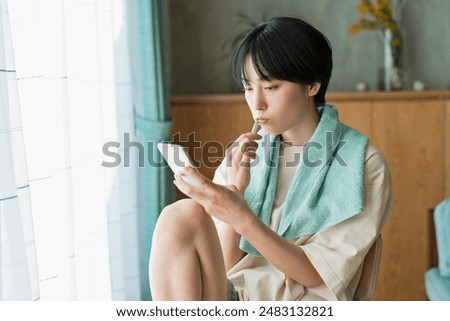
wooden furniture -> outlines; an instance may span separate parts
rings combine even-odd
[[[429,264],[429,246],[428,211],[450,194],[450,91],[426,91],[422,92],[369,92],[357,93],[349,92],[329,93],[326,99],[338,107],[342,121],[369,137],[371,143],[385,154],[391,168],[395,202],[393,214],[383,232],[383,248],[380,272],[374,300],[426,300],[424,285],[424,274]],[[228,95],[172,96],[171,111],[174,121],[173,134],[179,133],[177,141],[188,147],[193,158],[202,163],[201,172],[211,178],[217,165],[223,156],[226,144],[230,143],[242,133],[251,130],[252,119],[242,94]],[[196,140],[200,146],[195,147],[194,136]],[[186,141],[191,133],[190,142]]]

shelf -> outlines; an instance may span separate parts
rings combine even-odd
[[[427,99],[446,99],[450,98],[450,90],[427,90],[418,92],[412,91],[400,91],[384,92],[378,91],[356,92],[329,92],[326,96],[326,100],[332,102],[342,101],[377,100],[399,100],[412,99],[416,100]],[[245,99],[243,94],[231,93],[233,94],[218,94],[184,95],[171,96],[171,105],[198,104],[243,103]]]

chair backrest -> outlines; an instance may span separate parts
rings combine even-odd
[[[374,294],[377,282],[379,269],[380,265],[382,248],[382,238],[380,234],[371,247],[366,256],[364,260],[362,273],[358,284],[355,293],[354,300],[359,301],[366,300],[370,300]]]

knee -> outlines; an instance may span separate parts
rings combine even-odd
[[[191,225],[200,222],[208,216],[202,206],[196,202],[190,199],[183,199],[176,202],[165,207],[161,213],[158,219],[158,224],[169,224],[169,226],[175,226],[172,224],[177,224],[178,227],[180,224]]]
[[[197,232],[205,228],[212,220],[208,214],[205,211],[201,205],[190,199],[182,199],[164,208],[159,217],[157,223],[154,234],[154,238],[159,238],[163,237],[165,239],[169,237],[178,239],[182,238],[191,237]]]

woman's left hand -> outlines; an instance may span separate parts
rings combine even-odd
[[[193,179],[199,183],[200,187],[193,187],[186,182],[180,175],[176,175],[174,183],[183,193],[195,201],[202,205],[206,212],[210,215],[216,218],[238,230],[239,224],[243,224],[253,213],[247,204],[242,193],[233,185],[227,185],[225,186],[214,183],[191,167],[187,166],[183,171]]]

